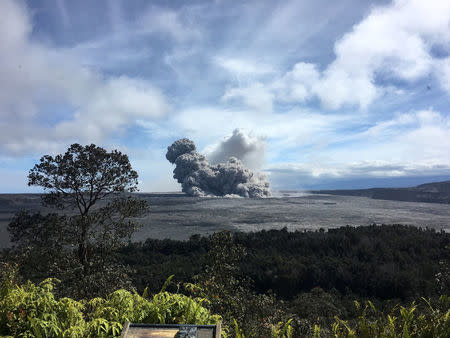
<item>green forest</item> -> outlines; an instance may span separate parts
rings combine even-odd
[[[125,322],[165,324],[178,323],[213,324],[221,320],[224,337],[450,337],[450,233],[401,225],[378,225],[290,232],[286,229],[246,233],[219,232],[206,237],[195,235],[186,241],[148,239],[143,242],[131,242],[131,235],[140,227],[135,218],[152,211],[146,203],[131,193],[137,190],[138,176],[132,169],[127,156],[117,151],[109,152],[95,145],[83,146],[74,144],[63,154],[55,156],[45,155],[29,174],[29,185],[44,187],[43,204],[55,211],[47,214],[34,213],[24,210],[17,213],[8,225],[12,247],[1,252],[0,299],[0,336],[13,337],[118,337]]]
[[[80,295],[79,283],[64,270],[42,281],[42,268],[35,263],[42,260],[19,259],[24,254],[11,250],[3,252],[3,260],[20,264],[4,263],[0,298],[1,334],[15,336],[41,336],[68,337],[95,337],[118,336],[122,325],[127,320],[146,323],[212,323],[221,320],[228,335],[249,337],[268,336],[287,336],[289,331],[294,336],[344,337],[353,336],[405,337],[409,336],[426,337],[446,337],[450,331],[449,307],[450,299],[448,295],[450,276],[448,268],[450,238],[449,234],[399,225],[345,227],[328,231],[306,232],[289,232],[284,229],[249,233],[217,233],[209,237],[194,236],[188,241],[159,240],[149,239],[140,243],[131,243],[114,252],[114,268],[121,268],[121,274],[106,270],[102,274],[93,274]],[[98,284],[105,286],[99,293]],[[121,289],[115,289],[116,280]]]

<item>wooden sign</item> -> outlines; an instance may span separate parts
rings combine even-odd
[[[126,322],[122,331],[121,338],[199,338],[221,338],[221,325],[219,322],[215,325],[203,325],[181,324],[139,324]]]

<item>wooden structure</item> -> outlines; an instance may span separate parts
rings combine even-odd
[[[139,324],[126,322],[124,326],[120,337],[123,338],[221,338],[221,324],[220,322],[215,325],[203,325],[181,324]]]

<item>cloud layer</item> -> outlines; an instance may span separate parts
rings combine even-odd
[[[0,152],[8,154],[20,154],[59,149],[61,143],[66,144],[70,142],[103,142],[116,133],[121,132],[136,119],[153,119],[162,117],[169,111],[170,107],[164,95],[148,81],[126,76],[105,76],[79,64],[70,53],[29,40],[32,30],[31,19],[26,9],[20,2],[7,0],[0,3],[0,13],[8,13],[0,23],[0,73],[2,77],[0,84],[0,126],[2,130],[0,137]]]
[[[126,152],[140,174],[143,190],[172,190],[176,188],[170,175],[171,169],[164,157],[167,145],[183,137],[194,139],[203,153],[218,163],[236,155],[249,167],[266,171],[274,187],[303,187],[305,182],[318,185],[349,180],[418,177],[450,177],[449,111],[450,99],[450,2],[438,0],[345,0],[334,2],[319,0],[313,2],[290,0],[275,2],[269,0],[172,2],[120,1],[57,1],[55,7],[45,0],[26,1],[5,0],[0,4],[0,191],[11,191],[9,177],[23,176],[23,188],[27,171],[42,154],[63,151],[71,142],[94,143]]]

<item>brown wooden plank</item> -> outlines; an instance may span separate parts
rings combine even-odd
[[[126,322],[124,325],[121,336],[121,338],[176,338],[180,334],[180,330],[183,326],[183,333],[186,326],[181,325],[166,325],[169,327],[162,327],[162,325],[158,327],[158,324],[136,324]],[[221,338],[221,324],[222,323],[218,322],[215,327],[212,325],[202,327],[200,324],[198,328],[195,325],[191,326],[187,326],[196,329],[197,337],[200,338]]]
[[[124,325],[122,331],[120,338],[125,338],[127,335],[130,323],[131,322],[126,321]]]
[[[176,336],[179,331],[178,329],[174,329],[162,328],[159,329],[155,328],[135,328],[131,327],[128,331],[126,338],[172,338],[176,337]]]
[[[216,333],[215,338],[221,338],[221,323],[220,321],[216,323]]]

